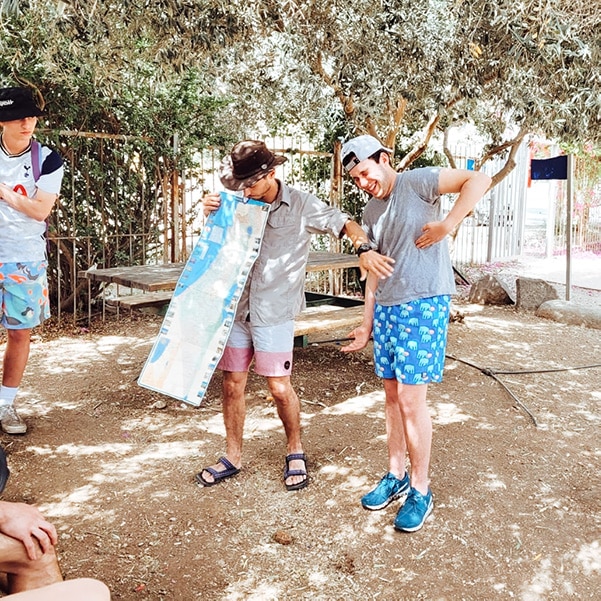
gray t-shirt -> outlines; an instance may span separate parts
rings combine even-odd
[[[389,278],[379,281],[376,293],[376,301],[381,305],[390,306],[442,294],[454,294],[455,286],[447,239],[424,249],[417,249],[415,242],[422,234],[422,228],[426,223],[443,219],[438,184],[440,168],[419,168],[399,174],[390,197],[384,201],[372,197],[366,205],[363,216],[364,228],[373,245],[381,253],[395,259],[394,272]]]

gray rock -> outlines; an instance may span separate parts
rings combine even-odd
[[[516,306],[518,310],[535,310],[547,301],[559,299],[559,295],[557,290],[552,284],[540,279],[518,277],[516,281],[516,295],[517,299]]]
[[[571,301],[553,300],[549,300],[540,305],[535,313],[537,316],[549,319],[570,325],[579,325],[601,330],[601,307],[579,304]]]
[[[475,304],[502,305],[515,304],[511,292],[505,283],[500,279],[495,276],[487,275],[478,280],[471,286],[469,294],[469,302]]]

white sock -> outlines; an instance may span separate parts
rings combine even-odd
[[[11,405],[14,403],[14,400],[18,391],[18,387],[9,387],[2,385],[0,387],[0,406]]]

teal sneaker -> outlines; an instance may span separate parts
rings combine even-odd
[[[394,522],[394,526],[397,530],[409,532],[413,532],[419,530],[423,525],[426,519],[433,510],[433,500],[431,490],[425,496],[414,488],[411,488],[404,504],[398,512]]]
[[[410,488],[410,482],[409,475],[406,473],[403,479],[399,479],[391,473],[389,471],[380,481],[374,489],[362,497],[361,503],[364,508],[370,510],[378,510],[383,508],[406,493]]]

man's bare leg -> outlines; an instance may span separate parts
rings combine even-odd
[[[414,385],[401,384],[399,390],[399,399],[401,411],[403,418],[405,437],[409,459],[411,466],[411,486],[424,495],[428,493],[429,485],[429,469],[432,439],[432,422],[426,401],[428,384]]]
[[[278,414],[283,424],[287,440],[287,455],[297,453],[303,453],[301,437],[300,414],[300,402],[298,397],[291,384],[290,376],[282,376],[278,377],[267,377],[268,386],[276,404]],[[296,476],[291,476],[284,482],[289,486],[301,483],[308,477],[297,474]],[[300,460],[292,460],[289,465],[290,470],[306,470],[306,465],[304,461]]]
[[[240,468],[242,464],[242,457],[243,435],[246,411],[245,391],[248,374],[247,372],[232,372],[224,371],[222,389],[223,398],[222,402],[224,423],[226,432],[226,459],[236,467]],[[214,482],[214,476],[205,469],[202,473],[202,478],[208,482]],[[210,466],[218,472],[226,470],[221,462]]]
[[[389,462],[389,471],[399,479],[403,478],[406,472],[406,462],[407,448],[405,438],[403,420],[399,400],[399,393],[402,386],[396,379],[383,379],[383,385],[385,393],[385,413],[386,423],[387,443]]]

